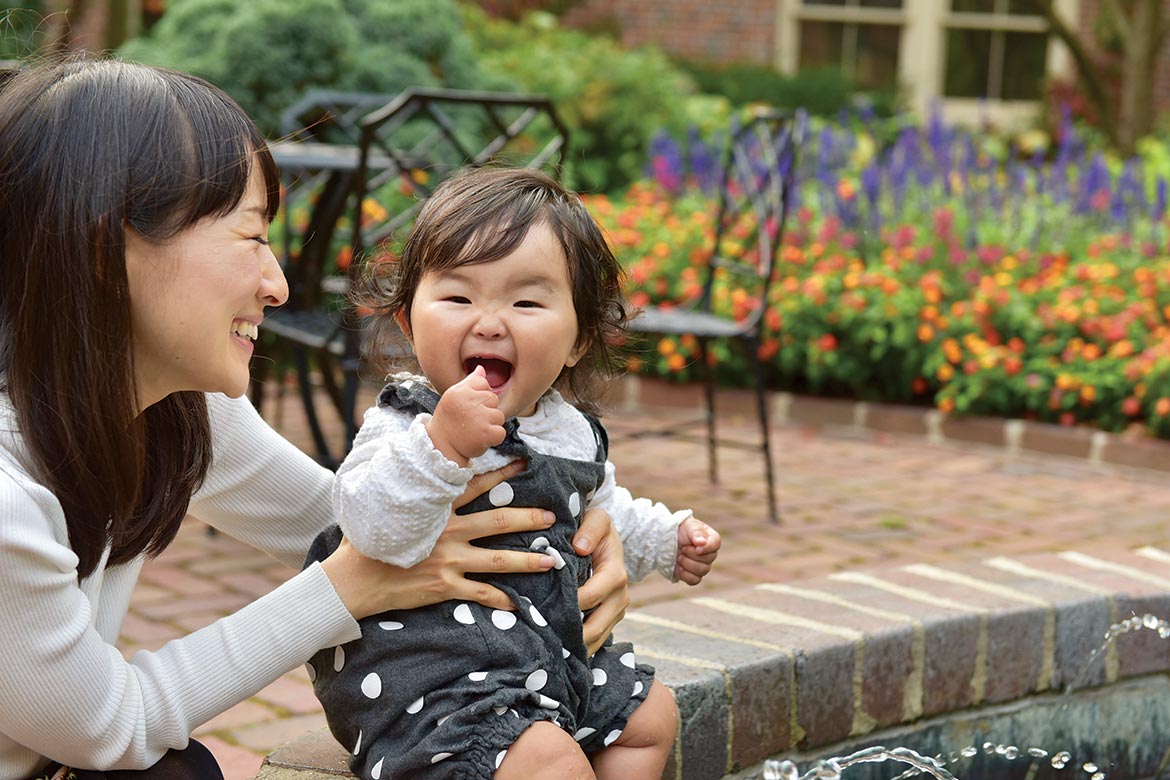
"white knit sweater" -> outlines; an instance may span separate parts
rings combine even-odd
[[[50,759],[79,768],[142,768],[152,765],[167,749],[184,747],[193,728],[253,695],[322,648],[354,640],[361,633],[319,565],[311,566],[266,596],[203,629],[152,652],[139,652],[127,663],[115,646],[143,560],[109,568],[103,563],[79,585],[62,509],[53,494],[29,474],[27,453],[6,394],[0,393],[0,659],[0,780],[22,780],[31,776]],[[268,428],[246,400],[209,395],[215,455],[205,485],[192,500],[190,514],[298,569],[314,536],[331,521],[330,498],[332,475]]]

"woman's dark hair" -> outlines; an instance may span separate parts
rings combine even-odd
[[[409,318],[415,292],[424,274],[460,266],[496,261],[514,252],[534,225],[546,224],[558,241],[566,257],[578,327],[578,346],[587,345],[587,351],[575,366],[563,370],[555,385],[572,401],[588,411],[596,411],[595,385],[599,379],[612,376],[616,370],[615,351],[623,335],[628,316],[621,290],[622,270],[599,227],[578,197],[545,174],[533,169],[468,168],[440,184],[427,200],[406,239],[399,260],[369,262],[358,303],[372,310],[370,354],[379,355],[399,337],[396,318],[400,313]]]
[[[127,228],[159,244],[204,219],[230,214],[242,200],[254,165],[259,165],[266,184],[270,219],[279,204],[279,176],[262,136],[238,105],[218,88],[186,74],[111,60],[74,59],[31,67],[13,75],[0,93],[0,391],[8,394],[35,473],[62,503],[80,578],[93,572],[108,544],[110,566],[161,552],[177,533],[191,496],[203,480],[211,461],[211,436],[204,394],[177,392],[141,412],[137,398],[129,289],[125,261]]]

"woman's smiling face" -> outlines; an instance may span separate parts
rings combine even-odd
[[[126,264],[130,291],[135,370],[140,408],[144,408],[175,392],[190,390],[222,393],[236,398],[247,390],[254,337],[266,307],[284,304],[288,294],[287,282],[267,241],[269,227],[264,182],[258,166],[253,167],[247,190],[235,210],[225,216],[206,218],[159,245],[127,229]]]

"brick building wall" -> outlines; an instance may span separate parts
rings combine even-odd
[[[624,44],[632,46],[653,43],[673,55],[693,60],[719,62],[743,62],[765,65],[775,62],[777,0],[585,0],[566,14],[565,23],[579,27],[602,26],[616,20]]]

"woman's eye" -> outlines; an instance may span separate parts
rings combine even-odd
[[[266,238],[262,236],[254,236],[250,239],[256,242],[263,246],[270,246],[270,241]]]

